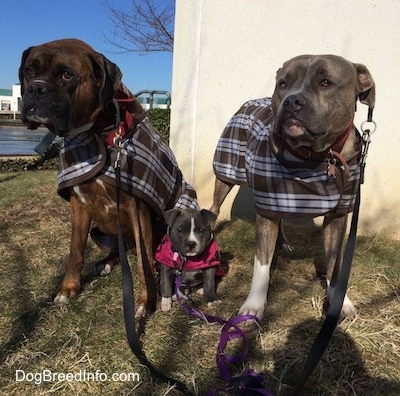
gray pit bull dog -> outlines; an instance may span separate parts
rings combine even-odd
[[[208,210],[182,209],[172,209],[164,212],[164,218],[168,226],[168,232],[157,249],[155,257],[159,265],[160,274],[161,310],[166,312],[171,309],[174,279],[177,270],[182,270],[182,286],[189,289],[202,287],[204,299],[208,304],[220,302],[216,294],[216,276],[219,280],[224,274],[220,261],[220,253],[218,245],[214,237],[210,225],[216,220],[216,215]]]
[[[212,212],[218,215],[220,207],[233,185],[247,185],[252,189],[256,210],[256,229],[253,279],[248,297],[240,309],[240,313],[256,315],[261,321],[266,301],[270,275],[270,267],[279,231],[280,220],[284,218],[311,218],[324,215],[323,230],[323,243],[326,260],[328,300],[332,298],[338,274],[342,261],[348,213],[353,209],[360,176],[360,156],[363,140],[353,124],[357,99],[373,109],[375,100],[375,86],[372,76],[364,65],[356,64],[334,55],[302,55],[287,61],[277,73],[275,90],[271,98],[263,98],[246,102],[228,123],[218,143],[214,158],[214,170],[216,177]],[[341,313],[343,317],[356,315],[356,309],[346,294]]]

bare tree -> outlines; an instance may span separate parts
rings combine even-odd
[[[173,52],[175,8],[175,0],[131,0],[131,5],[129,10],[123,10],[119,8],[109,0],[105,0],[104,6],[108,9],[114,28],[110,32],[111,37],[106,37],[107,41],[114,45],[120,53],[131,52],[139,52],[143,53],[156,52]]]

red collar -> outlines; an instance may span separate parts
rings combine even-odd
[[[318,152],[313,151],[311,148],[302,146],[300,147],[294,148],[289,145],[286,140],[282,140],[284,148],[296,157],[302,160],[313,159],[323,159],[329,157],[331,152],[340,153],[349,135],[353,128],[354,115],[349,125],[345,131],[342,134],[338,136],[330,147],[324,151]]]
[[[114,139],[118,134],[122,139],[128,132],[132,127],[134,123],[135,119],[133,115],[129,112],[127,108],[128,104],[133,102],[137,99],[133,96],[128,96],[124,91],[122,83],[120,87],[114,95],[114,99],[115,99],[119,108],[117,110],[117,115],[121,114],[121,110],[123,110],[124,115],[122,120],[120,120],[119,125],[110,132],[105,140],[109,146],[114,147],[115,145]]]
[[[114,108],[111,112],[106,109],[104,113],[100,116],[91,129],[99,133],[108,133],[104,140],[106,144],[115,148],[114,139],[118,135],[122,138],[126,136],[133,128],[136,124],[143,120],[145,113],[139,103],[135,103],[138,99],[133,95],[121,84],[117,91],[115,92],[112,100]],[[136,105],[140,106],[141,111],[136,111],[135,107]],[[112,125],[112,118],[115,119]]]

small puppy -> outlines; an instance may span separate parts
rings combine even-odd
[[[176,272],[182,269],[182,286],[189,289],[203,285],[204,299],[209,305],[214,302],[220,302],[216,294],[216,278],[222,277],[225,273],[220,264],[220,253],[218,245],[213,236],[210,225],[216,219],[216,215],[208,210],[182,209],[172,209],[164,212],[164,218],[168,226],[168,231],[156,251],[155,258],[159,265],[160,277],[161,311],[167,311],[171,310],[174,280]]]

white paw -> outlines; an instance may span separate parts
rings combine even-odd
[[[146,309],[144,305],[140,305],[137,309],[135,315],[137,317],[144,317],[146,314]]]
[[[161,311],[166,312],[170,310],[171,310],[172,306],[172,298],[170,297],[162,297],[161,300]]]
[[[112,270],[112,266],[110,264],[106,264],[103,269],[100,273],[101,276],[104,276],[110,274]]]
[[[349,299],[346,294],[342,307],[341,312],[341,317],[346,318],[355,318],[357,315],[357,311],[350,299]]]
[[[215,301],[211,301],[207,303],[207,307],[208,305],[209,307],[215,305],[221,304],[223,302],[220,300],[213,300]]]
[[[261,304],[258,302],[248,298],[245,302],[241,307],[239,311],[239,315],[249,315],[256,316],[259,321],[261,321],[263,317],[264,309],[264,302]]]
[[[340,315],[343,318],[352,318],[357,316],[357,311],[346,292],[344,299]],[[331,302],[335,291],[335,287],[331,287],[329,284],[329,281],[327,281],[328,286],[327,295],[329,302]]]
[[[68,304],[69,302],[69,298],[64,295],[58,295],[54,298],[53,302],[57,304]]]
[[[204,294],[204,288],[200,287],[202,288],[197,289],[196,294],[200,295],[201,296],[205,295]]]

